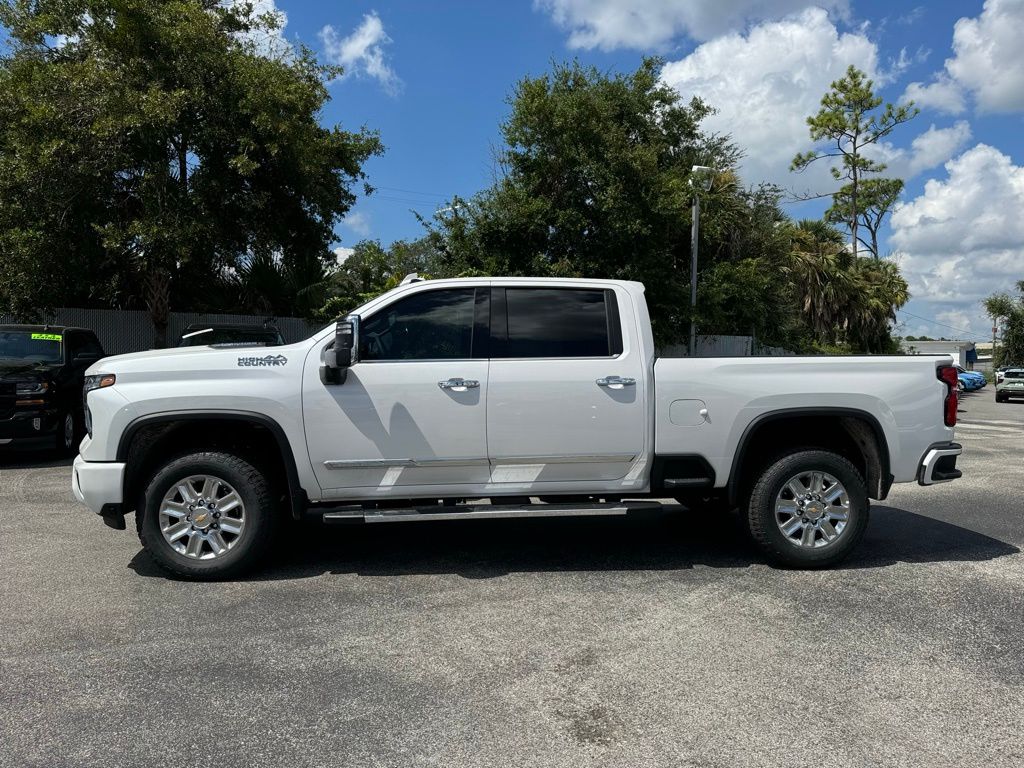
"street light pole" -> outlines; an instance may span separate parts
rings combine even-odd
[[[704,166],[692,166],[689,182],[694,192],[692,215],[691,237],[690,300],[691,315],[689,345],[689,357],[696,357],[696,330],[695,313],[697,293],[697,274],[700,212],[700,192],[694,182],[696,177],[700,187],[705,193],[711,189],[715,169]]]
[[[691,316],[689,342],[689,357],[695,357],[696,349],[696,329],[695,312],[697,292],[697,275],[700,207],[700,200],[699,196],[695,191],[692,210],[691,243],[691,263],[690,270],[691,274],[690,297]]]

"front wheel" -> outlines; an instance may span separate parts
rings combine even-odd
[[[268,480],[260,470],[238,456],[217,452],[201,452],[177,458],[157,472],[145,490],[142,518],[138,527],[141,542],[157,563],[167,571],[187,578],[205,580],[237,576],[257,564],[269,548],[279,517]]]
[[[865,532],[869,516],[869,503],[865,484],[856,468],[843,456],[823,450],[804,450],[782,456],[763,471],[754,484],[747,508],[747,524],[752,538],[773,563],[800,568],[820,568],[837,564],[853,550]]]
[[[62,457],[66,457],[74,454],[75,448],[76,427],[74,415],[70,410],[61,414],[58,418],[57,423],[57,428],[54,437],[54,449],[58,456]]]

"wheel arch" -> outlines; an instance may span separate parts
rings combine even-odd
[[[307,505],[306,494],[300,483],[294,453],[284,430],[278,422],[265,414],[248,411],[206,409],[198,410],[161,412],[138,417],[128,424],[118,442],[116,461],[126,463],[123,491],[125,509],[132,509],[147,471],[153,464],[148,453],[153,447],[186,433],[193,436],[203,424],[227,426],[242,431],[255,428],[265,430],[271,437],[286,485],[291,515],[299,520]],[[152,435],[152,445],[140,446],[137,440],[145,435]],[[211,445],[223,444],[225,435],[221,432]]]
[[[759,415],[745,427],[734,454],[727,485],[729,504],[737,504],[749,480],[750,473],[760,462],[754,452],[775,437],[797,425],[815,424],[822,425],[838,425],[842,430],[842,434],[832,433],[830,438],[824,440],[800,439],[798,435],[788,434],[780,441],[782,446],[829,449],[835,450],[850,459],[863,473],[870,497],[880,500],[885,498],[893,481],[891,470],[888,440],[880,423],[874,415],[862,409],[824,406],[787,408],[770,411]]]

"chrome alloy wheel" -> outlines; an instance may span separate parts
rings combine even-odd
[[[850,503],[847,491],[837,478],[827,473],[818,471],[804,471],[794,476],[785,483],[776,498],[775,507],[775,520],[783,535],[794,545],[806,548],[819,548],[833,543],[840,538],[849,521]]]
[[[222,479],[209,475],[194,475],[182,479],[168,490],[160,505],[158,517],[159,527],[164,538],[175,551],[188,557],[204,560],[214,559],[225,554],[241,539],[245,526],[245,514],[244,505],[237,491]]]

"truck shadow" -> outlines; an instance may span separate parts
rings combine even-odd
[[[256,580],[284,580],[352,573],[370,577],[453,574],[469,579],[490,579],[518,572],[574,572],[628,570],[683,570],[699,566],[715,568],[745,568],[765,561],[746,537],[735,515],[699,513],[670,505],[662,511],[638,513],[626,518],[586,518],[466,521],[327,526],[316,523],[297,525],[286,533],[271,562],[252,578]],[[985,561],[1020,552],[1017,547],[965,528],[896,508],[876,506],[868,532],[855,554],[838,569],[878,568],[904,562]],[[143,551],[129,564],[139,575],[166,577]]]

